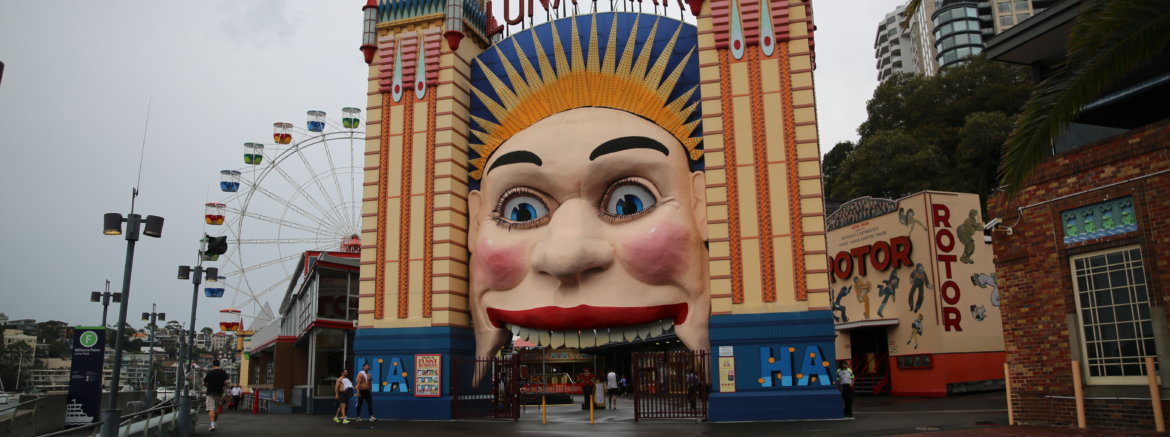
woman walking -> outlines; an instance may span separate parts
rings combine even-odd
[[[340,376],[334,384],[335,396],[337,407],[333,421],[339,423],[347,424],[350,422],[347,416],[347,409],[349,401],[353,394],[354,386],[348,377],[349,373],[348,369],[343,369]]]

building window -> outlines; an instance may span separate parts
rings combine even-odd
[[[1083,355],[1090,384],[1146,384],[1144,358],[1157,355],[1150,313],[1151,308],[1142,254],[1138,246],[1130,246],[1070,258],[1082,339]]]
[[[1011,3],[1008,1],[1002,1],[997,4],[997,9],[999,13],[1011,12]]]
[[[1026,13],[1016,14],[1016,19],[1017,23],[1025,20],[1030,17],[1030,14]]]
[[[1007,15],[1003,15],[999,17],[1000,25],[1003,26],[1010,26],[1014,24],[1013,18],[1011,14]]]
[[[1015,2],[1015,8],[1014,8],[1017,12],[1022,11],[1026,11],[1030,9],[1029,6],[1029,2],[1026,0],[1018,0],[1016,1]]]

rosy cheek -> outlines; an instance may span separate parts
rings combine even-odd
[[[629,268],[631,274],[643,282],[650,284],[676,283],[687,270],[687,255],[698,248],[687,247],[692,245],[688,233],[678,225],[670,224],[660,224],[641,234],[628,239],[622,246],[623,263]]]
[[[525,276],[527,269],[525,261],[523,245],[504,246],[495,244],[489,240],[481,240],[475,247],[472,258],[474,281],[489,290],[507,290],[515,287]]]

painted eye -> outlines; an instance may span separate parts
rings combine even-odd
[[[628,217],[645,211],[653,207],[656,203],[657,199],[653,193],[648,189],[640,184],[632,182],[618,183],[606,196],[605,209],[605,214],[615,217]]]
[[[501,210],[503,218],[511,222],[520,223],[528,222],[539,219],[548,215],[548,208],[537,197],[530,194],[517,194],[507,199]]]

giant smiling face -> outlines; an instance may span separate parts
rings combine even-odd
[[[491,356],[515,332],[577,337],[615,329],[646,330],[648,326],[673,327],[679,339],[691,350],[707,350],[710,307],[708,281],[704,178],[701,172],[691,172],[684,146],[666,130],[636,115],[609,108],[587,107],[564,111],[537,122],[506,140],[488,159],[480,189],[469,194],[471,269],[471,303],[479,357]]]

